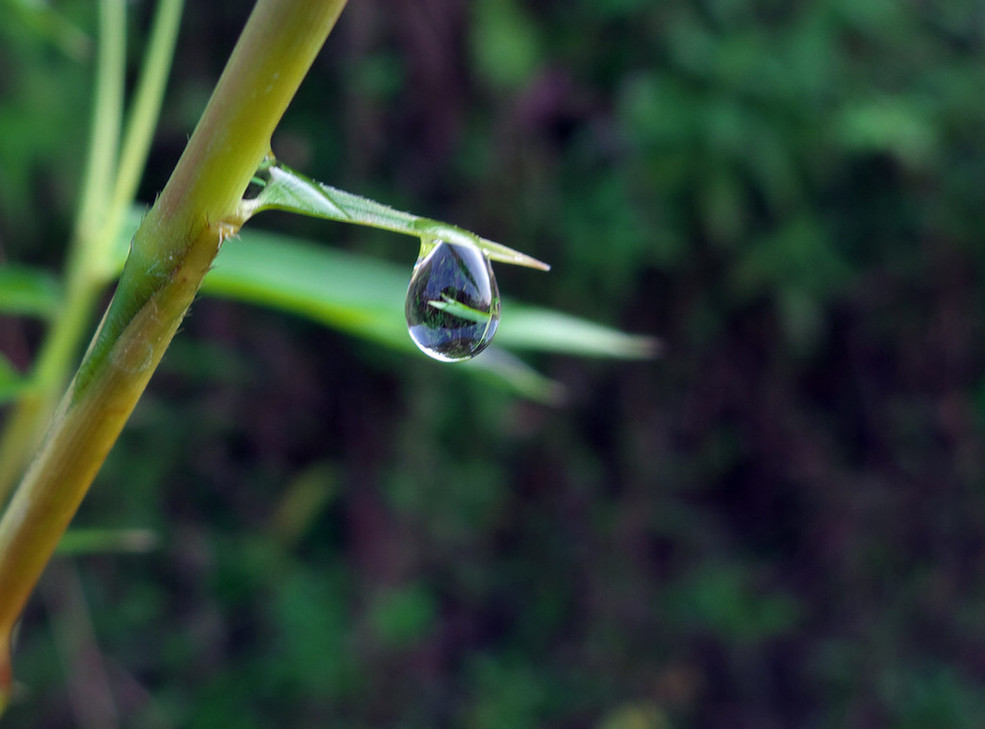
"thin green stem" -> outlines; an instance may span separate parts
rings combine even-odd
[[[94,279],[87,250],[103,224],[113,184],[113,171],[116,163],[122,114],[125,73],[125,0],[101,0],[99,7],[99,46],[88,157],[83,178],[81,199],[70,245],[65,274],[66,284],[61,305],[37,358],[30,390],[20,399],[10,415],[0,441],[0,507],[4,504],[27,459],[40,440],[44,426],[53,411],[95,304],[99,286]]]
[[[271,135],[344,5],[346,0],[259,0],[201,119],[167,185],[138,230],[116,294],[59,409],[39,451],[0,521],[0,705],[10,682],[9,643],[12,628],[38,578],[145,387],[193,299],[223,240],[236,231],[236,214],[244,190],[269,148]]]
[[[176,42],[184,0],[160,0],[152,28],[142,73],[130,112],[122,145],[116,179],[110,200],[109,218],[103,232],[95,243],[93,255],[98,273],[107,278],[115,272],[110,250],[135,195],[146,160],[159,115]]]
[[[77,228],[84,236],[93,234],[101,225],[113,184],[123,110],[125,70],[126,17],[124,0],[100,0],[99,52],[97,58],[96,94],[88,148],[89,157],[83,183]]]
[[[102,4],[101,38],[107,42],[100,44],[90,152],[79,213],[71,242],[63,303],[37,359],[32,388],[16,405],[0,441],[0,505],[4,504],[29,455],[40,440],[42,429],[51,417],[90,322],[99,294],[115,273],[110,250],[134,197],[156,124],[177,36],[183,0],[161,0],[156,13],[138,86],[121,148],[117,150],[124,69],[122,6],[114,1]],[[107,170],[119,156],[115,179]]]

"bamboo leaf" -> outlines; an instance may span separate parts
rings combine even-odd
[[[0,271],[0,312],[10,314],[49,317],[57,310],[61,295],[60,288],[57,279],[51,274],[43,270],[20,266],[1,266]]]
[[[373,259],[259,230],[244,230],[238,240],[227,243],[203,284],[203,293],[257,303],[297,313],[338,329],[401,350],[417,352],[407,333],[404,315],[404,301],[411,268]],[[507,301],[497,335],[497,346],[462,366],[469,372],[493,376],[520,394],[538,399],[557,400],[558,386],[503,350],[514,349],[619,358],[653,357],[657,348],[651,338],[629,335],[570,315]]]
[[[660,345],[654,338],[630,334],[558,311],[529,306],[521,305],[518,312],[513,312],[508,319],[504,316],[497,333],[497,341],[511,349],[519,350],[549,352],[592,357],[612,357],[626,359],[650,359],[660,354]]]
[[[269,157],[257,172],[254,182],[260,189],[255,198],[244,200],[242,211],[244,219],[264,210],[275,209],[383,229],[415,237],[436,240],[479,248],[487,254],[491,260],[549,271],[549,265],[504,245],[488,240],[462,228],[397,210],[369,199],[317,182]]]
[[[92,49],[92,39],[69,19],[46,3],[34,2],[30,0],[6,0],[0,3],[8,16],[19,20],[21,24],[49,42],[67,56],[80,61],[88,58]]]
[[[159,541],[157,533],[147,529],[131,528],[124,529],[116,528],[72,528],[65,532],[57,546],[57,553],[63,556],[77,556],[104,553],[120,554],[125,553],[144,553],[152,551],[158,546]]]

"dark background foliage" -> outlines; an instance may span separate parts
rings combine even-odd
[[[123,727],[427,727],[597,729],[979,726],[985,709],[985,478],[981,223],[985,172],[985,6],[975,1],[806,0],[353,0],[275,137],[275,150],[288,164],[341,187],[470,228],[553,263],[551,274],[502,270],[500,286],[509,294],[664,340],[662,360],[628,364],[546,356],[535,363],[567,387],[568,402],[559,409],[523,402],[422,358],[406,358],[276,313],[210,300],[199,301],[76,521],[80,526],[149,527],[160,537],[154,553],[59,559],[27,614],[17,658],[24,696],[7,721],[15,727],[81,726],[80,705],[102,715],[101,687],[108,689]],[[0,52],[0,233],[7,258],[59,266],[81,164],[91,70],[8,26]],[[149,202],[164,183],[247,16],[243,2],[209,2],[188,6],[168,100],[141,196]],[[260,223],[411,266],[416,250],[394,236],[271,215]],[[22,322],[4,321],[0,342],[24,366],[38,334]],[[143,36],[150,7],[133,5],[133,38]],[[93,28],[88,2],[62,8]]]

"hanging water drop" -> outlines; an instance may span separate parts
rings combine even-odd
[[[421,251],[411,278],[405,306],[405,314],[411,338],[422,351],[436,359],[448,362],[465,360],[475,356],[489,345],[497,328],[500,316],[500,302],[498,289],[488,257],[480,250],[470,246],[453,244],[440,240],[422,239]]]

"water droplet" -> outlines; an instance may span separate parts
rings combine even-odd
[[[489,345],[497,328],[500,316],[500,302],[498,289],[489,260],[483,252],[470,246],[451,244],[440,240],[422,239],[421,253],[414,268],[407,295],[405,313],[411,338],[423,352],[436,359],[448,362],[461,361],[473,357]]]

